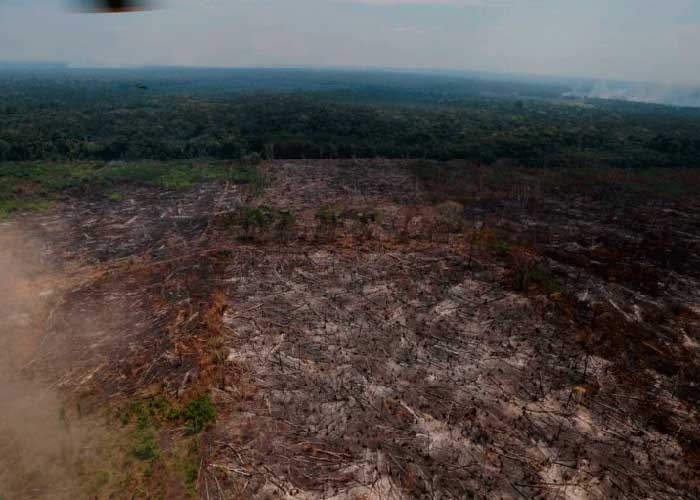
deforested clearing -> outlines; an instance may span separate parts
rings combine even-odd
[[[700,173],[690,170],[547,169],[393,160],[278,160],[254,166],[222,163],[177,166],[165,181],[131,183],[116,175],[108,193],[73,188],[37,212],[16,212],[1,220],[3,349],[7,354],[0,375],[24,397],[10,394],[0,413],[12,413],[0,426],[0,479],[11,471],[15,480],[0,485],[0,498],[286,498],[291,499],[514,498],[696,498],[700,492],[700,424],[697,413],[700,391]],[[27,422],[47,432],[45,455],[35,439],[27,439]],[[130,169],[123,163],[100,166],[100,176]],[[28,392],[41,399],[41,404],[24,404]]]

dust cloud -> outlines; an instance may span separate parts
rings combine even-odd
[[[43,247],[40,241],[27,237],[13,222],[0,222],[0,500],[31,498],[70,498],[76,485],[75,468],[83,439],[82,432],[74,425],[70,426],[61,395],[50,385],[50,374],[42,383],[25,374],[40,352],[43,339],[51,333],[45,325],[52,298],[51,283],[56,278],[50,275],[49,266],[43,262]]]

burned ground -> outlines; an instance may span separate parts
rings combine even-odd
[[[42,284],[47,303],[42,341],[21,369],[24,376],[56,387],[88,415],[159,397],[177,406],[209,393],[217,408],[217,421],[197,437],[196,465],[187,492],[161,458],[152,458],[150,476],[136,480],[142,496],[174,498],[197,493],[206,498],[694,498],[699,494],[700,430],[697,414],[700,335],[700,222],[697,199],[685,195],[698,187],[699,175],[686,171],[657,172],[666,189],[653,189],[645,175],[614,171],[572,172],[375,160],[270,162],[259,167],[266,181],[257,185],[209,183],[184,192],[126,187],[118,201],[77,197],[41,215],[15,216],[7,223],[44,245],[43,256],[55,279]],[[165,457],[185,428],[164,421],[157,433]],[[108,482],[93,496],[122,498],[124,483]]]

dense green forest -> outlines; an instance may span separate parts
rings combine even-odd
[[[95,160],[213,158],[236,158],[253,152],[267,158],[367,157],[465,159],[485,164],[506,158],[528,166],[695,166],[700,156],[700,110],[647,104],[563,97],[568,90],[565,84],[499,80],[477,77],[382,72],[290,70],[197,70],[191,69],[77,70],[57,68],[42,70],[0,68],[0,161],[91,159]]]

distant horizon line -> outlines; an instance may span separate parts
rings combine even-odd
[[[621,84],[654,85],[681,88],[700,88],[700,82],[694,83],[685,82],[681,83],[655,81],[633,80],[587,76],[574,76],[558,74],[548,74],[513,72],[491,70],[443,68],[374,66],[375,65],[342,65],[338,66],[316,65],[262,65],[220,66],[164,64],[106,65],[92,64],[79,64],[63,61],[0,60],[0,70],[5,66],[14,67],[32,66],[72,70],[123,70],[128,71],[154,69],[220,70],[292,70],[315,71],[378,72],[406,73],[450,76],[479,77],[514,78],[532,81],[547,80],[551,83],[606,83]]]

